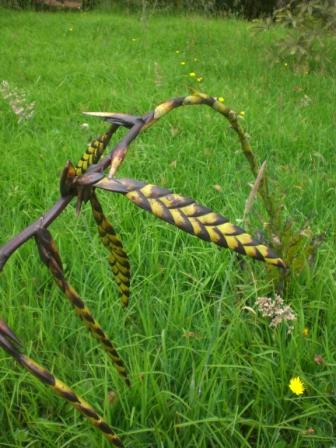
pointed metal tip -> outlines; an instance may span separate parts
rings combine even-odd
[[[91,116],[104,119],[105,119],[109,118],[117,113],[114,112],[82,112],[82,114],[89,116]]]
[[[94,117],[102,119],[109,122],[109,123],[130,128],[131,127],[135,125],[137,121],[142,119],[142,117],[140,116],[136,116],[123,113],[109,112],[81,112],[85,115]]]

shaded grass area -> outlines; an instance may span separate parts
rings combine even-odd
[[[237,256],[192,238],[140,211],[118,196],[99,194],[106,212],[118,229],[131,258],[133,277],[130,309],[122,311],[88,207],[77,220],[72,206],[50,228],[59,246],[70,279],[119,348],[129,369],[134,388],[127,390],[106,357],[84,329],[40,263],[33,242],[26,244],[8,263],[0,279],[0,314],[24,341],[26,352],[49,368],[101,411],[122,437],[127,447],[329,447],[335,444],[335,268],[334,258],[335,236],[335,78],[327,73],[294,74],[283,66],[271,66],[264,56],[278,30],[253,38],[247,24],[233,20],[210,20],[202,18],[154,18],[144,24],[137,18],[98,13],[64,14],[18,13],[0,9],[1,50],[0,78],[25,91],[29,100],[36,102],[34,119],[19,125],[6,102],[0,98],[0,114],[2,159],[0,183],[1,225],[1,244],[49,208],[58,197],[58,179],[67,158],[77,162],[89,140],[105,129],[102,123],[80,116],[86,110],[143,113],[168,97],[184,95],[193,81],[188,74],[193,71],[205,78],[200,88],[212,95],[222,96],[233,109],[245,112],[245,123],[259,160],[267,160],[272,187],[282,198],[283,214],[294,217],[298,229],[308,225],[314,234],[327,233],[314,263],[293,276],[285,301],[293,307],[298,317],[293,334],[288,336],[284,327],[272,331],[266,319],[247,310],[259,296],[274,293],[264,265],[247,260],[244,272],[238,268]],[[253,180],[234,134],[223,120],[207,108],[178,109],[137,139],[119,175],[153,182],[194,198],[235,221],[242,218],[245,201]],[[0,447],[106,447],[101,435],[87,425],[75,411],[17,367],[2,351],[0,355]],[[261,230],[267,218],[258,202],[250,217],[249,231],[253,234]],[[287,389],[290,378],[299,374],[308,389],[302,397],[296,397]],[[316,354],[324,356],[322,365],[313,361]],[[112,404],[111,390],[119,397]],[[89,122],[89,128],[81,129],[82,122]],[[308,336],[303,336],[304,326],[309,329]]]

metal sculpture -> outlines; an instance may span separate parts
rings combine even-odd
[[[231,223],[228,219],[197,203],[193,199],[178,195],[165,188],[131,179],[116,178],[115,174],[124,160],[131,142],[143,131],[152,125],[168,112],[180,106],[202,104],[207,105],[227,118],[238,135],[244,152],[254,173],[257,174],[257,163],[248,142],[246,135],[239,124],[237,114],[215,98],[199,92],[194,92],[188,96],[175,98],[164,102],[157,106],[154,111],[138,116],[116,113],[86,113],[98,117],[110,123],[108,131],[90,144],[76,166],[68,160],[62,175],[60,185],[61,197],[50,210],[24,230],[0,249],[0,270],[2,270],[9,257],[23,244],[31,238],[35,238],[41,260],[46,265],[58,286],[69,300],[78,315],[93,335],[101,344],[110,357],[118,372],[128,386],[131,385],[123,362],[113,344],[76,291],[70,286],[65,277],[60,256],[50,233],[48,227],[63,211],[73,198],[77,197],[77,212],[79,213],[83,202],[90,202],[101,240],[109,252],[109,263],[117,283],[122,305],[127,307],[130,294],[130,267],[128,258],[120,238],[104,214],[96,193],[97,188],[124,195],[130,201],[161,219],[197,237],[280,268],[285,268],[285,263],[271,249],[261,242],[253,238],[241,228]],[[123,446],[121,440],[93,408],[51,373],[23,353],[20,342],[14,333],[4,321],[0,320],[0,346],[22,366],[43,383],[51,388],[59,395],[67,400],[97,428],[101,431],[110,443],[118,448]],[[103,159],[103,154],[113,135],[119,127],[125,127],[130,130]],[[267,197],[267,188],[263,188],[260,193]],[[109,167],[108,176],[103,172]]]

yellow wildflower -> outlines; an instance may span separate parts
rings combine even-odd
[[[190,72],[189,75],[191,77],[196,77],[196,73],[194,72]]]
[[[198,77],[197,80],[197,82],[202,82],[203,81],[203,77]]]
[[[224,97],[218,97],[218,101],[222,103],[224,103],[225,99],[224,101]]]
[[[309,331],[308,327],[304,327],[303,332],[303,336],[307,337],[309,335]]]
[[[295,377],[290,380],[289,387],[292,392],[297,395],[302,395],[304,392],[305,388],[303,383],[300,378],[301,377]]]
[[[180,62],[180,65],[184,66],[186,63],[187,62],[184,61]]]
[[[244,111],[240,111],[242,112],[239,112],[239,116],[243,118],[245,116],[245,112]]]
[[[176,50],[176,54],[179,54],[181,52],[178,50]]]

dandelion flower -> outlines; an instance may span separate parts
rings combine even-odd
[[[239,116],[243,118],[245,116],[245,112],[244,111],[240,111],[242,112],[239,112]]]
[[[179,63],[181,64],[180,65],[184,66],[185,64],[186,66],[186,62],[184,61],[183,61]]]
[[[197,80],[197,82],[202,82],[203,81],[203,77],[198,77]]]
[[[292,392],[297,395],[302,395],[304,392],[305,388],[303,383],[300,377],[295,377],[290,380],[289,387]]]
[[[196,73],[195,72],[191,72],[190,71],[189,76],[194,78],[195,76],[196,78]]]
[[[224,103],[224,97],[219,97],[218,100],[219,102]]]
[[[309,335],[309,331],[308,327],[304,327],[303,332],[303,336],[306,337]]]

